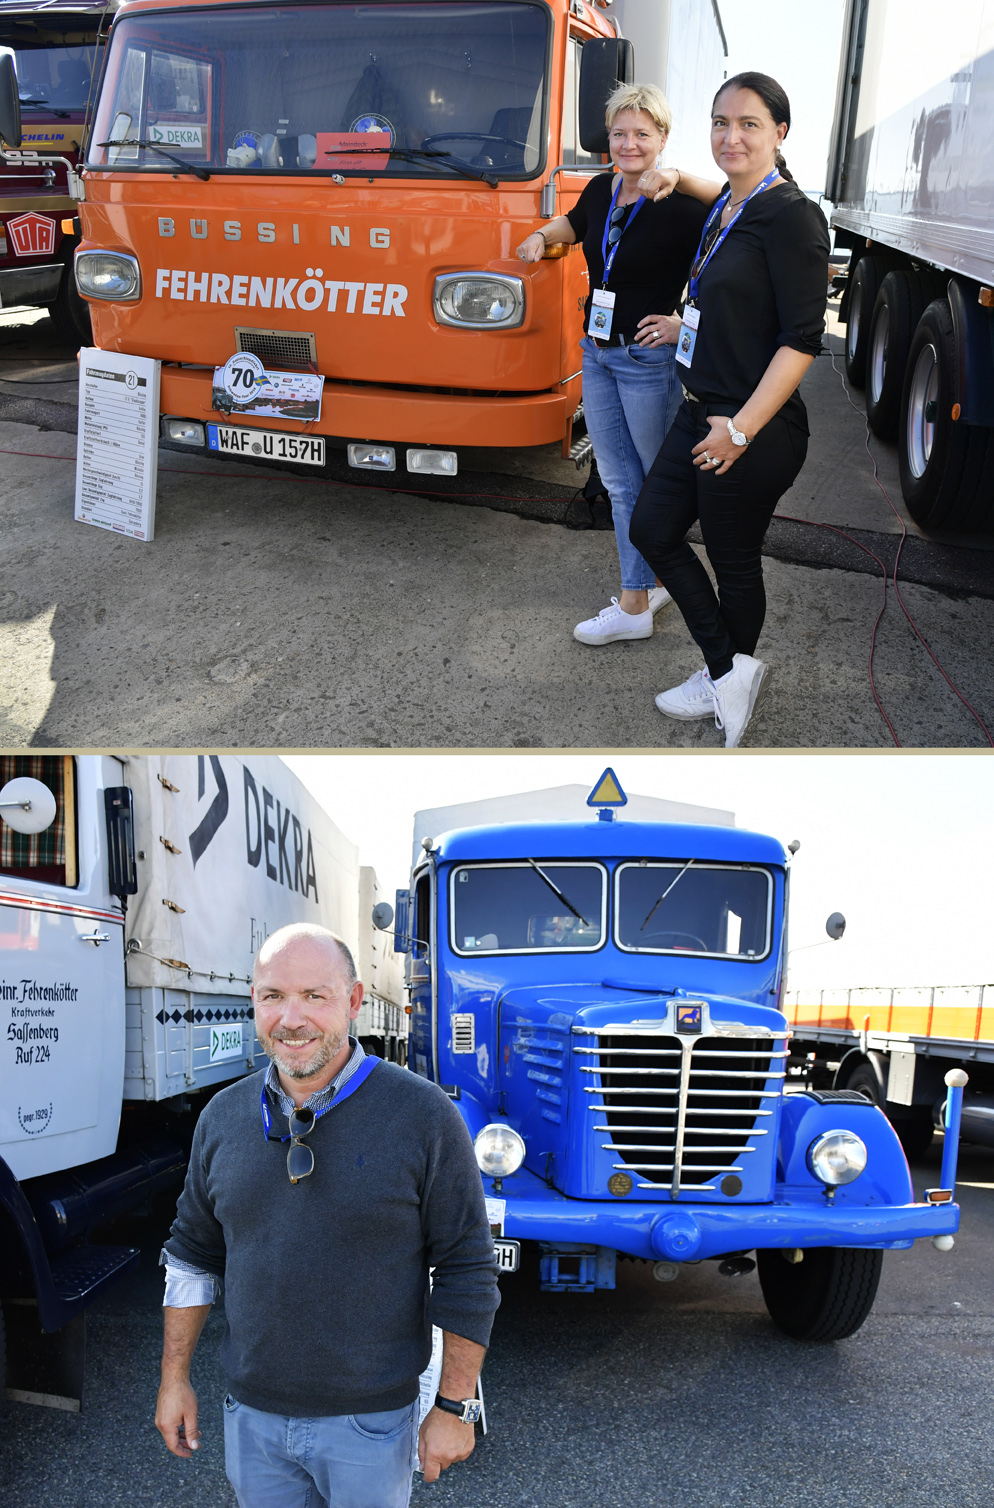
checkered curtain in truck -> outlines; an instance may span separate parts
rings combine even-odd
[[[46,831],[35,835],[18,834],[5,822],[0,822],[0,870],[7,872],[13,871],[30,878],[33,870],[49,871],[42,878],[54,880],[53,870],[58,869],[64,873],[58,882],[67,883],[64,874],[66,859],[66,808],[65,776],[72,780],[71,759],[65,756],[0,756],[0,788],[15,777],[30,776],[45,784],[55,796],[57,804],[56,819]]]

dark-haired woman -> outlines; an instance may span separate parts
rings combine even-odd
[[[655,697],[658,710],[681,721],[714,716],[729,748],[737,747],[768,680],[768,667],[754,655],[766,613],[760,547],[777,502],[794,483],[806,456],[808,426],[798,384],[821,347],[827,289],[828,228],[821,210],[796,187],[779,152],[791,120],[785,92],[768,76],[745,72],[724,83],[712,108],[711,152],[728,180],[712,209],[692,271],[676,356],[689,400],[684,403],[647,477],[632,516],[630,538],[674,598],[706,662],[688,681]],[[646,173],[638,186],[658,198],[678,190],[702,198],[709,186],[669,171]],[[719,592],[685,538],[697,521]]]

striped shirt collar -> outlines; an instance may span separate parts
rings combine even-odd
[[[328,1085],[309,1096],[304,1105],[318,1114],[327,1108],[335,1093],[349,1081],[367,1056],[360,1042],[350,1035],[348,1039],[351,1049],[350,1055],[344,1066]],[[282,1089],[275,1062],[270,1061],[264,1085],[288,1119],[295,1106],[293,1098]]]

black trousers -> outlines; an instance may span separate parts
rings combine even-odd
[[[807,436],[801,425],[779,413],[764,427],[724,476],[693,464],[692,450],[711,430],[702,402],[684,402],[647,476],[631,517],[630,540],[652,567],[681,610],[690,632],[702,651],[713,679],[731,671],[734,653],[754,654],[765,617],[766,601],[761,558],[762,541],[779,499],[793,484],[806,458]],[[717,597],[705,569],[685,538],[695,521],[699,521],[704,545],[718,584]]]

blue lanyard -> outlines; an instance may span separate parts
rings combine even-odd
[[[352,1094],[372,1072],[380,1059],[368,1054],[364,1061],[340,1091],[336,1091],[329,1104],[315,1115],[315,1121]],[[261,1109],[264,1132],[266,1141],[277,1138],[271,1136],[272,1119],[266,1093],[266,1086],[264,1081],[261,1096]],[[280,1142],[284,1142],[290,1139],[289,1134],[279,1137]]]
[[[622,229],[622,234],[608,251],[608,238],[611,225],[611,216],[615,208],[620,192],[623,180],[619,173],[607,215],[602,242],[602,258],[604,262],[603,288],[607,287],[610,274],[624,231],[630,227],[645,202],[644,196],[640,196]]]
[[[689,301],[693,303],[696,299],[700,276],[705,267],[720,247],[751,198],[767,189],[779,175],[779,169],[775,167],[747,197],[729,223],[723,230],[701,260],[702,252],[710,228],[716,217],[720,215],[730,199],[731,189],[716,202],[705,224],[689,284]]]

